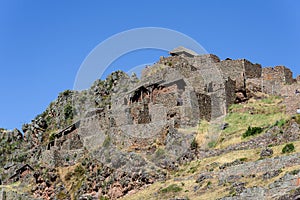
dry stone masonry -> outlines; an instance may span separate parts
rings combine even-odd
[[[154,65],[145,67],[139,80],[135,75],[130,76],[120,71],[114,72],[104,80],[97,80],[90,89],[83,91],[66,91],[60,94],[57,100],[51,103],[45,112],[38,116],[30,123],[23,126],[24,137],[19,130],[9,131],[0,129],[0,142],[7,145],[1,151],[0,163],[3,168],[0,172],[0,184],[6,184],[20,180],[24,185],[35,184],[31,191],[34,195],[28,196],[0,188],[0,199],[18,198],[27,199],[58,199],[70,199],[79,198],[83,199],[108,197],[114,200],[157,181],[166,181],[169,171],[177,171],[180,164],[186,164],[195,159],[202,159],[244,149],[264,148],[260,160],[249,163],[239,160],[221,165],[218,173],[211,171],[201,175],[196,182],[200,184],[217,176],[220,184],[228,182],[239,195],[235,197],[227,197],[223,199],[249,199],[278,198],[280,192],[290,195],[288,191],[298,189],[294,186],[286,183],[297,178],[287,174],[276,182],[269,184],[269,188],[258,187],[246,188],[247,184],[240,182],[242,175],[262,174],[264,181],[280,175],[280,168],[288,167],[293,163],[300,166],[299,153],[271,159],[273,152],[267,148],[269,143],[276,145],[299,140],[299,124],[292,120],[283,135],[277,125],[265,133],[252,139],[220,149],[199,149],[195,143],[195,132],[185,130],[194,130],[202,120],[218,122],[227,114],[230,106],[235,103],[244,102],[260,93],[284,96],[283,103],[287,105],[287,113],[292,115],[298,107],[300,95],[295,93],[299,85],[300,78],[294,79],[291,71],[283,66],[262,68],[260,64],[252,63],[245,59],[232,60],[228,58],[223,60],[212,54],[202,55],[183,47],[178,47],[170,52],[170,57],[161,57]],[[82,184],[71,186],[65,183],[74,181]],[[228,125],[223,124],[221,129],[226,129]],[[269,171],[270,166],[273,170]]]
[[[200,55],[183,47],[178,47],[170,52],[171,57],[161,57],[158,62],[151,66],[147,66],[142,72],[140,80],[135,76],[130,77],[122,72],[115,72],[104,82],[96,82],[89,92],[83,91],[84,95],[80,97],[74,91],[73,99],[77,100],[74,106],[80,114],[76,117],[79,121],[74,124],[71,133],[60,137],[61,133],[55,135],[55,140],[49,142],[48,149],[54,145],[61,149],[81,149],[85,147],[91,150],[97,148],[102,145],[106,138],[113,138],[114,143],[120,145],[124,148],[138,148],[147,149],[154,142],[153,138],[164,138],[164,131],[165,127],[182,128],[195,127],[203,119],[209,121],[225,115],[230,105],[236,102],[242,102],[254,96],[255,92],[263,92],[269,94],[283,95],[282,90],[283,86],[295,83],[290,70],[283,66],[262,68],[260,64],[254,64],[245,59],[234,60],[230,59],[221,60],[214,54]],[[25,132],[35,132],[38,139],[31,139],[37,144],[40,139],[39,134],[44,127],[42,122],[37,121],[35,126],[27,124],[24,128]],[[64,91],[60,96],[67,106],[69,101]],[[92,92],[94,96],[87,96]]]

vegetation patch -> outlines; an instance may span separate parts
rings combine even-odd
[[[288,172],[292,175],[297,175],[300,171],[299,169],[294,169],[296,170],[292,170],[291,172]]]
[[[167,187],[160,190],[161,193],[166,193],[175,192],[179,192],[183,189],[176,184],[172,184]]]
[[[214,148],[215,147],[217,142],[215,141],[212,141],[208,142],[208,147],[210,148]]]
[[[251,99],[245,104],[235,104],[230,106],[229,110],[229,114],[225,117],[225,122],[229,124],[229,125],[226,129],[222,131],[221,138],[223,138],[222,145],[222,149],[229,145],[239,143],[243,137],[241,137],[248,129],[248,127],[261,127],[266,128],[274,126],[274,125],[283,126],[287,123],[288,115],[284,114],[285,112],[285,108],[282,104],[282,98],[274,96],[270,96],[270,97],[259,100]]]
[[[293,143],[288,143],[290,144],[287,144],[283,147],[282,152],[283,153],[289,153],[294,151],[295,149],[295,147]]]
[[[266,104],[273,104],[277,102],[277,101],[281,99],[281,97],[277,96],[270,96],[270,97],[262,99],[261,102],[262,102]]]
[[[74,115],[73,112],[73,107],[69,104],[65,106],[64,111],[65,120],[68,120],[66,121],[71,120],[72,120]]]
[[[255,135],[260,134],[263,130],[263,128],[259,127],[251,127],[249,126],[246,132],[243,133],[242,137],[244,138]]]
[[[279,119],[281,120],[277,120],[274,125],[274,126],[283,127],[286,123],[287,121],[284,119]]]
[[[75,195],[77,191],[78,191],[82,184],[85,180],[85,170],[83,166],[79,164],[74,166],[63,168],[59,168],[59,172],[60,176],[61,177],[64,184],[65,185],[68,192],[71,196],[71,199],[77,199],[76,195]]]

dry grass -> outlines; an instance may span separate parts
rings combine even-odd
[[[76,165],[68,167],[59,167],[58,170],[59,175],[67,190],[70,194],[72,200],[75,200],[76,198],[74,195],[74,193],[78,190],[85,178],[84,176],[80,176],[76,175],[75,170],[78,167],[82,165],[80,164],[76,164]]]
[[[19,187],[21,183],[22,182],[18,181],[11,184],[7,185],[0,185],[0,188],[4,188],[5,190],[10,191],[18,192],[20,189],[20,187]]]
[[[159,182],[149,186],[143,190],[137,192],[137,193],[123,197],[122,199],[168,199],[176,197],[187,197],[190,199],[217,199],[229,195],[229,189],[230,185],[218,186],[218,177],[214,177],[213,179],[205,180],[199,185],[195,181],[201,172],[212,171],[216,172],[220,171],[219,166],[225,163],[230,163],[237,159],[242,159],[246,158],[248,162],[253,162],[260,159],[261,148],[255,149],[234,151],[218,156],[206,158],[199,160],[193,161],[183,166],[176,172],[169,174],[170,179],[165,182]],[[189,129],[180,129],[179,131],[186,133],[196,132],[195,140],[200,148],[208,148],[210,142],[216,142],[215,148],[224,148],[230,145],[243,142],[257,136],[252,136],[248,138],[242,139],[242,134],[246,131],[249,126],[254,127],[262,127],[266,129],[275,124],[276,121],[283,120],[287,120],[288,116],[284,112],[284,107],[280,105],[283,99],[276,97],[269,97],[261,100],[251,100],[246,104],[233,105],[230,110],[230,114],[227,115],[224,121],[229,123],[229,127],[224,130],[219,138],[219,126],[222,121],[211,122],[201,121],[198,127],[194,127]],[[247,183],[246,187],[259,186],[266,186],[283,176],[287,172],[295,169],[299,169],[299,165],[283,169],[279,176],[273,178],[268,180],[263,180],[261,177],[262,174],[257,174],[256,178],[244,177],[240,180]],[[161,194],[159,191],[163,188],[165,188],[173,184],[177,184],[183,189],[175,193]],[[284,145],[281,145],[272,147],[274,153],[272,157],[284,155],[281,152]],[[300,152],[300,141],[292,142],[295,146],[295,152]],[[193,191],[196,186],[200,187],[197,191]]]
[[[218,156],[207,158],[200,160],[193,161],[186,165],[180,167],[179,171],[170,175],[170,179],[165,182],[158,182],[153,184],[134,194],[129,195],[122,198],[123,199],[131,199],[135,200],[142,199],[168,199],[176,197],[187,197],[190,199],[217,199],[229,195],[229,185],[223,186],[224,185],[218,186],[218,177],[214,177],[213,179],[205,180],[199,185],[195,181],[201,172],[210,171],[212,163],[218,163],[218,167],[219,166],[225,163],[233,162],[234,160],[243,158],[247,158],[247,162],[252,162],[256,161],[260,159],[260,155],[261,148],[255,149],[234,151]],[[241,178],[240,182],[245,182],[247,183],[246,187],[261,186],[266,186],[282,177],[286,172],[289,172],[295,169],[299,169],[300,167],[299,165],[296,166],[283,168],[279,176],[273,178],[268,180],[263,180],[261,177],[262,174],[256,174],[256,178],[245,177]],[[169,186],[173,184],[176,184],[182,188],[180,192],[164,194],[159,193],[160,190]],[[271,157],[282,156],[281,151],[285,144],[272,147],[274,153]],[[295,145],[295,152],[300,152],[300,141],[296,141],[292,143]],[[194,191],[194,186],[201,186],[195,193]],[[220,168],[216,167],[212,170],[215,172],[218,172]],[[207,187],[208,183],[211,187]]]
[[[197,129],[195,138],[198,145],[201,149],[206,149],[215,147],[216,143],[217,144],[221,131],[220,132],[219,125],[220,127],[219,121],[213,121],[209,122],[205,120],[202,120],[198,126]]]
[[[229,127],[225,129],[222,133],[220,137],[222,142],[218,142],[217,148],[225,148],[231,145],[236,144],[241,142],[253,138],[251,137],[244,139],[241,138],[242,134],[247,130],[249,126],[254,127],[261,127],[266,129],[272,125],[277,121],[282,120],[286,120],[290,117],[285,114],[285,108],[281,104],[282,100],[281,98],[272,96],[268,98],[260,100],[256,100],[252,99],[246,104],[237,104],[230,107],[230,113],[226,116],[225,121],[229,123]]]

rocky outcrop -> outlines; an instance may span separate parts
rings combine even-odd
[[[208,190],[212,187],[209,181],[217,177],[219,186],[228,184],[231,196],[223,199],[239,199],[288,198],[297,195],[297,188],[287,182],[296,181],[295,174],[287,173],[283,176],[281,169],[292,165],[300,165],[299,153],[272,158],[274,152],[269,146],[299,140],[299,125],[296,117],[289,120],[282,128],[277,124],[264,128],[268,130],[263,134],[237,144],[230,145],[222,149],[201,149],[195,141],[198,121],[212,121],[224,116],[233,103],[246,103],[251,98],[262,98],[263,95],[274,94],[282,95],[285,88],[287,97],[284,102],[297,102],[296,97],[291,97],[291,91],[298,87],[294,82],[291,71],[284,67],[263,68],[244,59],[236,60],[227,59],[222,61],[215,55],[197,55],[181,48],[168,58],[161,57],[157,63],[144,69],[139,80],[135,75],[131,77],[120,71],[114,72],[104,80],[97,80],[87,91],[66,91],[59,94],[58,98],[50,104],[48,108],[29,123],[22,126],[24,137],[19,130],[0,130],[0,166],[1,184],[10,185],[18,180],[20,184],[15,191],[2,187],[0,198],[13,199],[17,198],[28,199],[99,199],[103,198],[116,199],[136,192],[158,181],[165,181],[176,172],[180,172],[182,166],[187,165],[192,161],[222,155],[233,151],[257,148],[261,148],[260,160],[249,162],[245,159],[238,159],[224,164],[213,163],[195,179],[198,186],[193,189],[199,192]],[[249,187],[242,177],[250,177],[259,173],[262,180],[269,181],[279,176],[281,178],[265,186]],[[229,129],[232,124],[221,122],[216,125],[223,130]],[[21,166],[32,166],[32,170],[18,171]],[[244,110],[253,114],[258,114],[251,110]],[[199,184],[208,184],[200,189]],[[30,185],[30,190],[26,189],[25,185]]]

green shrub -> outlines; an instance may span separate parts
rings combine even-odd
[[[69,104],[65,106],[64,111],[65,120],[72,119],[73,119],[73,115],[74,117],[73,112],[73,107]]]
[[[297,175],[300,171],[299,169],[295,169],[297,170],[294,170],[290,172],[288,172],[292,175]]]
[[[209,181],[207,182],[207,186],[209,186],[213,184],[211,183],[213,182]]]
[[[64,90],[66,91],[62,92],[62,95],[64,96],[68,96],[73,93],[72,92],[71,90]]]
[[[216,145],[216,141],[210,141],[208,144],[209,149],[210,148],[214,148]]]
[[[161,193],[178,192],[182,190],[183,189],[176,184],[171,184],[173,185],[169,185],[168,187],[161,189]]]
[[[289,153],[294,151],[295,149],[294,145],[292,144],[294,143],[290,143],[288,144],[287,144],[283,147],[282,152],[283,153]]]
[[[263,128],[259,127],[250,127],[250,125],[245,133],[243,133],[242,137],[244,138],[258,134],[262,132],[263,130]]]
[[[25,154],[21,154],[19,155],[13,159],[14,161],[18,162],[22,162],[26,161],[27,155]]]
[[[241,162],[246,162],[248,159],[244,157],[239,159]]]
[[[280,127],[284,126],[286,124],[286,120],[284,119],[280,119],[279,121],[275,121],[277,122],[273,125]]]

